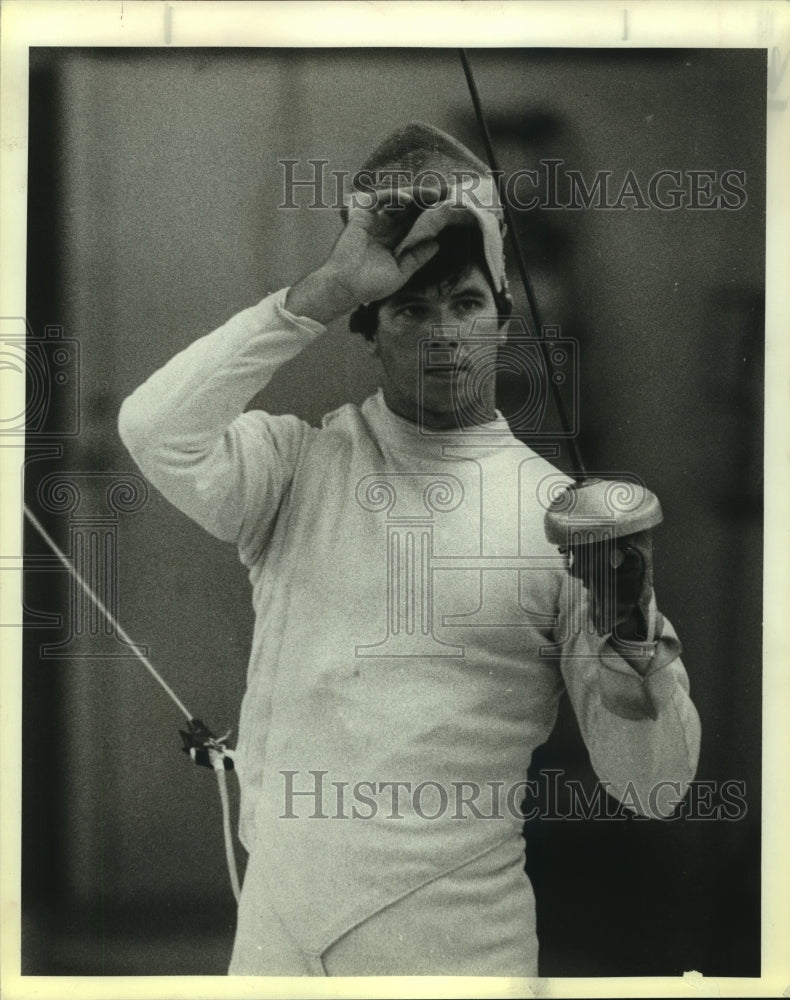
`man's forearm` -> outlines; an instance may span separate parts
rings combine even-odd
[[[248,544],[278,505],[283,487],[291,475],[307,426],[294,417],[267,417],[263,414],[243,413],[245,406],[281,366],[320,334],[324,326],[303,317],[296,318],[283,308],[284,289],[236,315],[219,329],[194,342],[157,371],[124,402],[119,418],[120,437],[145,476],[171,503],[217,537],[227,541]],[[246,524],[252,534],[242,534]]]

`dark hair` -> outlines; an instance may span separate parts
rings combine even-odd
[[[503,323],[512,311],[512,299],[508,293],[499,291],[495,288],[485,256],[482,234],[477,226],[455,224],[446,227],[435,237],[440,246],[436,254],[406,282],[403,288],[410,290],[423,290],[431,286],[457,283],[472,266],[478,266],[484,275],[493,293],[498,315]],[[367,340],[373,340],[377,329],[379,309],[386,299],[359,306],[349,317],[350,332],[361,333]]]

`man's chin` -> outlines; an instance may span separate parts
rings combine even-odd
[[[433,416],[439,419],[447,420],[457,414],[463,409],[463,403],[458,400],[452,378],[441,376],[426,375],[421,386],[421,394],[419,402],[419,410],[427,416]]]
[[[468,428],[487,423],[496,418],[493,407],[490,413],[481,411],[481,400],[463,397],[459,398],[458,394],[451,390],[443,393],[424,393],[419,408],[419,422],[427,428],[434,429]]]

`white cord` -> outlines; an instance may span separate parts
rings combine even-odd
[[[110,611],[85,581],[69,560],[49,535],[25,503],[24,513],[64,566],[86,594],[104,615],[120,637],[130,646],[133,652],[189,720],[195,718],[192,714],[154,667],[145,655],[141,653],[137,647]]]
[[[230,810],[224,762],[222,755],[214,751],[210,751],[213,766],[217,777],[222,809],[223,828],[226,858],[232,889],[237,905],[240,898],[240,886],[231,829]]]

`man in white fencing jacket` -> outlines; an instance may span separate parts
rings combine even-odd
[[[495,404],[493,375],[506,338],[509,305],[502,240],[502,212],[491,176],[472,153],[434,127],[412,123],[386,139],[358,175],[339,238],[320,268],[240,313],[166,363],[125,401],[120,416],[120,435],[143,473],[171,502],[217,537],[236,545],[251,582],[256,620],[236,756],[242,791],[241,837],[249,852],[230,973],[244,975],[538,975],[534,901],[524,865],[521,806],[531,754],[551,733],[561,693],[567,690],[597,774],[609,793],[642,814],[667,816],[695,774],[700,728],[672,625],[655,612],[648,541],[641,544],[637,587],[618,591],[617,634],[587,611],[602,599],[588,573],[585,588],[543,531],[547,500],[571,480],[514,437]],[[279,367],[324,333],[327,323],[346,313],[380,363],[381,389],[361,405],[345,404],[315,428],[293,416],[243,410]],[[647,607],[657,625],[655,636],[643,632]]]

